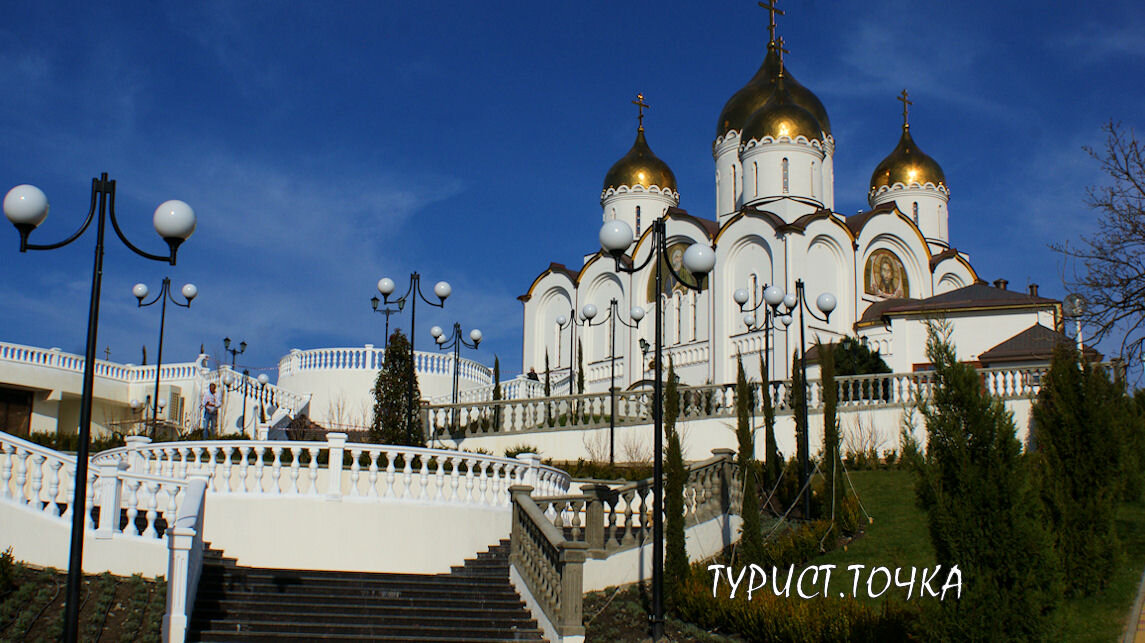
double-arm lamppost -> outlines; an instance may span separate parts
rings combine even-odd
[[[379,305],[381,301],[377,296],[373,296],[370,301],[374,312],[385,315],[385,326],[384,349],[388,349],[389,329],[389,320],[391,315],[400,312],[404,305],[404,301],[400,302],[397,308],[391,308],[387,306],[382,306],[379,310]]]
[[[94,220],[97,224],[96,241],[88,319],[83,384],[78,432],[68,576],[63,640],[77,641],[82,573],[82,552],[86,505],[87,475],[93,394],[106,222],[109,218],[116,236],[133,252],[145,258],[175,265],[177,249],[194,231],[196,222],[194,211],[185,203],[177,200],[166,201],[155,210],[153,220],[154,229],[168,245],[168,255],[153,254],[140,249],[128,240],[120,228],[115,211],[115,182],[104,173],[98,178],[93,178],[89,211],[84,221],[76,232],[62,241],[50,244],[29,244],[28,239],[31,232],[45,220],[49,209],[47,197],[38,187],[22,184],[9,191],[2,202],[5,215],[17,228],[20,238],[20,252],[31,250],[49,250],[65,246],[80,238]]]
[[[413,428],[416,422],[419,401],[414,400],[414,385],[416,374],[416,354],[414,350],[416,331],[416,306],[419,299],[432,306],[443,308],[445,300],[449,297],[452,291],[451,287],[446,281],[439,281],[434,286],[434,293],[438,298],[438,302],[432,302],[421,292],[419,272],[412,272],[410,278],[410,284],[405,294],[392,301],[389,296],[395,291],[396,286],[394,281],[386,276],[377,282],[377,289],[382,295],[385,304],[395,303],[400,311],[408,299],[411,305],[410,332],[409,340],[410,346],[410,363],[407,386],[407,410],[405,417],[407,443],[413,444]]]
[[[733,298],[743,313],[743,321],[749,332],[762,329],[764,333],[764,346],[761,379],[764,383],[764,395],[770,396],[772,382],[770,360],[771,348],[770,343],[771,333],[777,319],[781,321],[788,328],[793,320],[791,313],[796,304],[795,294],[787,295],[777,286],[764,286],[762,301],[748,309],[747,304],[751,296],[748,290],[740,288],[733,291]],[[764,308],[762,315],[756,316],[755,311]],[[780,312],[779,305],[785,305],[786,311]]]
[[[635,305],[629,312],[629,316],[632,321],[628,322],[620,318],[617,299],[613,297],[610,301],[608,316],[596,323],[591,322],[599,312],[594,304],[586,304],[582,309],[582,316],[585,321],[578,324],[590,327],[609,322],[610,343],[609,348],[610,370],[610,435],[610,465],[615,464],[614,450],[615,434],[616,401],[615,376],[615,324],[618,322],[627,327],[634,329],[638,327],[645,314],[644,309]],[[563,327],[564,315],[557,317],[557,323]]]
[[[452,413],[452,426],[456,431],[458,423],[458,412],[459,378],[460,370],[459,366],[460,354],[460,349],[463,345],[476,351],[483,338],[483,333],[478,329],[472,329],[469,334],[470,341],[466,341],[462,333],[461,324],[455,321],[451,334],[447,336],[440,326],[431,327],[430,333],[437,343],[439,350],[453,349],[452,402],[454,406]],[[436,437],[436,428],[434,428],[434,437]]]
[[[663,268],[667,268],[677,282],[687,288],[698,291],[702,290],[702,279],[715,265],[715,252],[710,246],[696,243],[688,247],[683,256],[684,267],[697,277],[697,283],[688,283],[664,259],[667,253],[667,233],[664,218],[658,218],[652,224],[652,247],[646,259],[640,264],[629,267],[622,264],[621,259],[633,242],[632,229],[623,221],[616,219],[606,222],[598,234],[602,248],[614,258],[617,272],[637,273],[654,261],[655,287],[655,337],[653,411],[654,436],[653,511],[652,638],[657,641],[663,634],[664,623],[663,600],[663,483],[662,477],[663,433],[662,320],[662,306],[660,294],[663,290]]]
[[[158,425],[160,376],[164,335],[166,305],[168,300],[180,307],[189,308],[191,303],[198,293],[197,287],[193,284],[185,284],[180,291],[187,303],[178,302],[171,293],[171,283],[170,278],[164,277],[160,291],[153,300],[143,302],[149,293],[148,287],[142,283],[136,283],[131,292],[137,299],[137,307],[152,306],[157,303],[161,303],[161,315],[156,364],[156,378],[154,391],[152,429],[153,437]]]

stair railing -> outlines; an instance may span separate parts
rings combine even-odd
[[[166,608],[162,623],[162,639],[168,643],[182,643],[185,638],[196,596],[203,563],[203,534],[206,482],[205,477],[194,477],[187,486],[185,499],[180,507],[173,524],[167,531],[168,543],[168,562]]]
[[[583,635],[583,564],[586,558],[604,559],[614,554],[642,546],[651,537],[652,479],[647,479],[611,488],[605,485],[582,485],[580,494],[533,498],[532,487],[519,485],[511,487],[513,514],[510,560],[511,574],[519,578],[544,616],[555,633],[545,631],[553,639]],[[684,489],[684,512],[687,525],[699,524],[722,515],[738,514],[741,510],[742,488],[739,469],[731,449],[714,449],[712,458],[689,466]]]

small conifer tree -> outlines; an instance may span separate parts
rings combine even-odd
[[[676,427],[680,409],[680,395],[672,361],[670,357],[664,397],[664,429],[668,441],[667,446],[665,480],[665,569],[666,589],[670,601],[687,580],[690,570],[686,551],[683,496],[687,473],[683,458],[680,437]]]
[[[1040,481],[1068,593],[1072,595],[1092,595],[1107,584],[1114,571],[1119,547],[1114,527],[1115,512],[1122,482],[1119,475],[1121,455],[1125,450],[1119,437],[1127,431],[1123,409],[1131,404],[1120,388],[1101,367],[1082,363],[1076,350],[1067,346],[1059,346],[1031,412],[1036,429],[1040,466]]]
[[[770,489],[776,486],[784,468],[783,456],[779,453],[775,431],[775,411],[773,403],[770,377],[761,355],[761,368],[763,388],[763,411],[765,427],[765,452],[764,475],[763,480],[766,489]]]
[[[499,358],[495,353],[495,358],[493,370],[493,379],[494,383],[492,391],[492,400],[496,402],[503,399],[503,395],[500,383],[500,375]],[[494,405],[493,416],[493,431],[499,431],[501,427],[501,405]]]
[[[802,499],[802,493],[811,493],[810,487],[803,489],[804,479],[803,462],[809,462],[809,454],[805,453],[803,448],[804,406],[803,401],[806,394],[806,386],[802,376],[799,351],[793,353],[790,399],[793,419],[795,423],[796,453],[796,496],[789,498],[784,498],[784,503],[796,501]],[[810,515],[803,518],[810,519]]]
[[[824,505],[824,512],[830,512],[830,516],[836,525],[840,524],[837,518],[843,508],[844,493],[843,468],[840,456],[840,434],[837,413],[837,393],[835,383],[835,357],[834,344],[817,343],[819,353],[823,403],[824,441],[822,470],[825,477],[825,490],[827,499]]]
[[[374,397],[373,417],[370,430],[371,440],[384,444],[421,446],[425,445],[425,437],[418,421],[420,401],[420,392],[415,374],[413,385],[413,399],[411,405],[408,396],[409,377],[412,360],[410,343],[400,329],[396,329],[391,335],[385,352],[383,364],[377,376],[373,393]]]
[[[738,460],[743,487],[741,506],[742,526],[741,548],[744,565],[763,560],[763,538],[758,487],[756,478],[757,468],[754,456],[754,438],[751,423],[750,394],[748,383],[741,359],[737,357],[736,407],[737,423]]]
[[[553,425],[553,419],[551,413],[551,407],[548,399],[551,395],[551,374],[549,354],[546,348],[544,363],[544,373],[543,394],[546,399],[545,408],[545,423],[548,427]]]
[[[947,329],[931,324],[928,335],[927,354],[934,368],[935,384],[931,398],[920,407],[928,429],[927,450],[919,469],[917,492],[920,505],[926,512],[929,530],[938,563],[947,571],[956,565],[960,572],[960,596],[933,603],[923,612],[929,640],[1021,641],[1040,640],[1048,635],[1049,618],[1060,594],[1051,540],[1041,521],[1038,498],[1030,478],[1028,465],[1022,459],[1012,417],[1000,401],[983,392],[981,381],[973,366],[958,362]]]

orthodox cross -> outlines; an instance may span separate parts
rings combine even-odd
[[[108,346],[106,347],[105,348],[105,358],[106,360],[110,360],[110,347]]]
[[[643,110],[650,107],[649,105],[644,102],[644,98],[642,93],[637,93],[637,100],[631,102],[638,107],[638,126],[641,131],[643,128],[642,122],[643,118]]]
[[[791,52],[784,48],[784,40],[781,35],[776,42],[776,49],[779,60],[779,76],[784,76],[784,67],[783,54]]]
[[[904,128],[909,128],[908,117],[908,106],[914,103],[908,99],[908,94],[905,88],[897,98],[899,100],[903,103],[903,124]]]
[[[769,0],[769,2],[758,2],[759,6],[766,9],[769,13],[769,24],[768,28],[769,32],[769,43],[773,43],[777,41],[775,35],[776,25],[775,18],[776,14],[783,16],[785,12],[777,8],[775,3],[779,0]]]

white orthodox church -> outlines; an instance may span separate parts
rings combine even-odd
[[[749,376],[758,379],[764,331],[747,327],[732,292],[742,288],[750,292],[747,307],[756,307],[767,284],[791,293],[801,278],[811,310],[819,293],[832,292],[839,303],[827,322],[805,316],[807,343],[858,336],[877,348],[895,373],[927,368],[925,321],[938,318],[949,320],[960,358],[986,367],[1046,362],[1046,347],[1063,340],[1060,302],[1038,296],[1036,285],[1027,292],[1008,291],[1004,279],[989,285],[978,276],[966,254],[957,249],[949,231],[951,191],[940,165],[921,150],[912,138],[904,89],[902,134],[888,156],[872,170],[867,199],[871,209],[850,216],[835,212],[834,159],[836,144],[827,110],[813,92],[797,82],[784,65],[782,39],[775,40],[773,20],[767,54],[755,75],[728,99],[718,118],[712,150],[715,165],[716,201],[713,213],[700,215],[682,209],[676,179],[668,164],[651,152],[641,117],[632,148],[606,172],[600,199],[603,221],[622,220],[635,231],[636,241],[625,260],[640,266],[652,251],[651,221],[666,219],[668,262],[679,268],[684,247],[697,242],[715,249],[716,262],[700,293],[681,286],[665,271],[664,291],[656,293],[653,264],[636,274],[619,273],[611,256],[597,249],[577,268],[554,263],[536,277],[524,295],[523,371],[543,372],[547,360],[556,382],[563,380],[571,368],[585,370],[586,392],[608,390],[611,366],[615,365],[615,384],[620,390],[651,377],[652,307],[659,297],[664,311],[663,343],[684,383],[695,385],[735,381],[737,355],[743,355]],[[771,341],[772,380],[789,377],[792,352],[799,349],[799,318],[791,326],[778,325]],[[630,311],[638,306],[647,314],[634,329]],[[587,321],[580,312],[590,303],[601,312]]]

